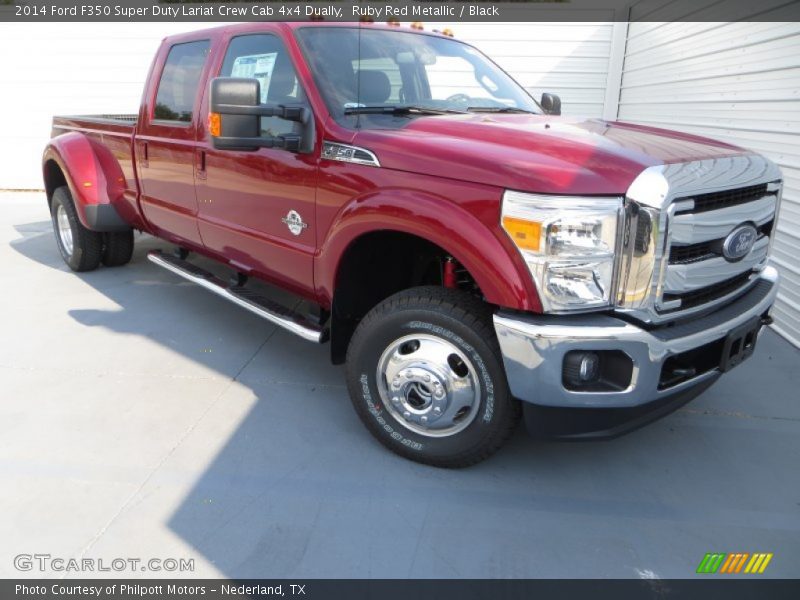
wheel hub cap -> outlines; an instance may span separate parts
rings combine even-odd
[[[378,386],[382,401],[388,412],[405,427],[422,435],[440,437],[452,435],[466,428],[474,419],[480,405],[480,389],[476,372],[471,362],[461,350],[447,340],[433,336],[420,334],[403,337],[390,344],[381,357],[378,364]]]
[[[73,237],[72,230],[66,211],[62,205],[59,205],[56,214],[57,220],[58,234],[62,245],[67,254],[71,256],[73,252]]]

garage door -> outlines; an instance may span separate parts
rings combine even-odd
[[[776,320],[775,329],[796,345],[800,343],[800,23],[631,23],[628,32],[618,113],[621,120],[680,130],[716,138],[752,149],[769,157],[781,166],[785,180],[783,199],[774,242],[773,261],[783,276],[783,283],[773,314]]]

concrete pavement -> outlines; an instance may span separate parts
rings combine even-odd
[[[181,576],[305,578],[330,577],[691,577],[705,552],[774,552],[766,577],[800,576],[800,353],[771,331],[762,336],[755,356],[677,414],[616,441],[574,444],[534,442],[521,431],[492,459],[468,470],[445,471],[410,463],[383,450],[364,429],[349,404],[342,369],[328,364],[328,347],[305,343],[146,261],[146,250],[167,245],[140,235],[131,265],[78,275],[69,271],[58,255],[43,194],[0,193],[0,332],[0,577],[20,577],[13,564],[16,554],[48,553],[57,558],[193,558],[194,571]],[[163,576],[129,569],[112,576]],[[45,576],[79,576],[50,570]]]

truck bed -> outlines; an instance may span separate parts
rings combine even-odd
[[[133,225],[140,224],[138,204],[138,186],[134,163],[134,139],[138,115],[134,114],[101,114],[97,115],[76,115],[54,116],[51,133],[52,138],[64,135],[83,135],[92,145],[93,158],[101,163],[107,181],[114,182],[109,190],[112,194],[111,203],[115,205],[118,213],[129,223]]]
[[[127,137],[131,136],[138,120],[138,114],[100,114],[96,115],[58,115],[53,117],[53,122],[51,138],[67,131],[80,131],[113,134],[122,134]]]

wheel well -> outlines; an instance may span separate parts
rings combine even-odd
[[[445,264],[449,261],[454,262],[456,286],[482,298],[482,294],[473,277],[442,248],[420,237],[400,232],[388,231],[378,231],[361,236],[350,245],[343,255],[338,267],[331,318],[331,356],[335,365],[344,362],[348,345],[358,323],[372,308],[391,295],[408,288],[425,285],[445,286]]]
[[[58,164],[53,160],[48,160],[44,166],[44,181],[48,206],[50,205],[54,191],[60,187],[67,185],[67,180]]]

